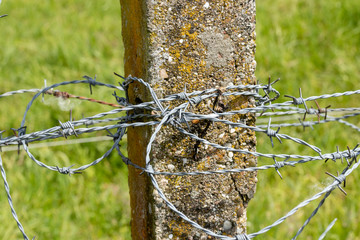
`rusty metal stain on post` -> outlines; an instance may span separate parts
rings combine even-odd
[[[125,73],[141,77],[150,83],[160,98],[166,95],[181,92],[186,85],[188,92],[212,88],[221,88],[234,84],[255,84],[255,72],[256,63],[254,59],[255,51],[255,1],[243,0],[217,0],[213,1],[199,0],[194,1],[178,0],[127,1],[122,0],[123,26],[123,33],[125,48]],[[180,177],[176,176],[156,176],[157,181],[167,197],[177,208],[199,224],[218,233],[231,236],[244,232],[246,228],[246,208],[255,191],[257,179],[256,172],[233,174],[193,176]],[[256,165],[256,159],[250,156],[218,150],[201,144],[197,146],[196,142],[177,132],[171,126],[165,126],[158,135],[153,145],[151,157],[154,169],[158,171],[197,171],[230,168],[242,168]],[[167,207],[153,189],[148,196],[141,197],[151,205],[138,201],[139,205],[132,205],[132,211],[142,210],[145,215],[145,230],[137,227],[136,231],[145,231],[150,234],[142,239],[208,239],[205,234],[195,229],[171,211]],[[256,141],[254,132],[239,128],[230,128],[219,123],[209,125],[205,120],[190,126],[192,132],[201,135],[209,141],[236,148],[255,150]],[[129,157],[134,161],[132,157],[140,159],[144,156],[149,132],[136,128],[134,132],[129,131]],[[235,97],[222,100],[228,111],[252,106],[254,100],[244,97]],[[229,120],[255,124],[255,119],[252,114],[234,116]],[[130,186],[131,195],[136,189],[138,181],[146,183],[146,179],[136,180],[138,172],[130,169],[136,174],[129,176]],[[193,110],[200,113],[208,113],[209,107],[213,107],[213,100],[208,100]],[[145,92],[138,86],[133,88],[132,99],[147,99]],[[131,144],[138,144],[136,150]],[[144,188],[142,194],[150,189]],[[132,223],[134,229],[135,216]],[[202,132],[207,128],[206,133]]]
[[[125,71],[125,76],[132,75],[146,80],[146,70],[147,66],[146,61],[147,50],[146,31],[146,20],[144,14],[144,2],[141,0],[121,0],[122,26],[122,33],[125,49],[124,59]],[[136,240],[151,239],[151,218],[149,215],[150,189],[151,183],[146,174],[140,176],[140,171],[130,166],[129,173],[130,204],[131,208],[131,225],[132,239]],[[128,146],[128,157],[136,164],[144,167],[146,146],[150,135],[151,127],[138,127],[136,128],[130,127],[127,132]],[[138,83],[133,83],[129,89],[129,99],[131,103],[136,104],[150,100],[146,94],[146,89]]]

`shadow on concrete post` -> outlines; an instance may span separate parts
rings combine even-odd
[[[175,0],[169,1],[121,0],[122,18],[122,31],[125,49],[125,75],[131,75],[141,78],[150,83],[159,97],[183,91],[186,84],[187,92],[212,88],[220,89],[233,84],[255,84],[255,1],[239,0],[235,1]],[[202,226],[218,233],[230,236],[246,232],[246,208],[256,189],[257,176],[255,171],[242,173],[192,176],[156,176],[159,185],[167,197],[177,208]],[[130,188],[132,239],[209,239],[206,234],[194,228],[171,211],[151,186],[148,176],[129,166],[129,184]],[[152,147],[152,164],[155,170],[175,172],[184,171],[200,171],[230,168],[243,168],[256,165],[256,159],[252,156],[223,151],[201,144],[179,133],[170,126],[164,126]],[[210,141],[235,148],[255,150],[256,140],[254,132],[245,129],[229,127],[220,123],[210,123],[203,120],[190,124],[190,131]],[[144,166],[146,145],[154,127],[128,128],[128,144],[129,158],[138,165]],[[241,96],[221,99],[214,105],[214,99],[209,99],[192,110],[198,113],[209,113],[209,108],[214,108],[218,111],[239,109],[253,106],[254,101],[250,98]],[[129,98],[132,103],[150,101],[149,94],[140,84],[132,84],[129,93]],[[231,116],[229,120],[255,124],[255,117],[251,114]]]

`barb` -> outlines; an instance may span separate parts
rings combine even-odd
[[[360,108],[335,108],[329,109],[330,105],[324,108],[320,107],[316,100],[321,99],[359,94],[360,90],[303,98],[300,88],[299,93],[300,97],[286,96],[293,100],[274,104],[273,102],[281,95],[272,85],[279,80],[263,85],[246,85],[228,86],[225,90],[213,89],[208,89],[201,91],[187,92],[186,85],[182,92],[159,99],[150,85],[141,79],[134,77],[125,78],[116,73],[114,74],[125,80],[118,86],[102,83],[94,78],[84,76],[85,80],[78,80],[59,83],[39,89],[18,90],[1,94],[0,98],[23,93],[36,93],[29,102],[24,113],[20,128],[13,128],[14,136],[3,137],[0,130],[0,147],[10,145],[22,145],[29,158],[39,166],[65,175],[80,174],[88,168],[97,164],[107,157],[115,149],[125,164],[141,170],[149,176],[154,187],[167,206],[188,223],[209,235],[221,239],[227,239],[240,240],[251,239],[270,230],[280,224],[303,207],[324,195],[319,204],[295,235],[295,240],[316,214],[334,189],[338,188],[346,194],[341,184],[345,184],[345,179],[360,163],[357,159],[360,154],[359,143],[353,148],[348,147],[343,152],[336,148],[336,152],[322,153],[321,149],[299,138],[285,134],[279,133],[281,127],[311,127],[332,122],[338,122],[356,130],[360,132],[360,127],[346,120],[360,116]],[[330,173],[326,173],[335,180],[321,191],[310,198],[303,201],[274,223],[257,232],[249,234],[239,234],[233,237],[222,235],[201,226],[176,208],[166,197],[156,180],[155,175],[178,176],[213,174],[226,174],[274,169],[283,180],[280,168],[319,161],[330,160],[335,161],[339,160],[346,165],[342,172],[336,176]],[[168,126],[194,140],[199,144],[204,144],[217,149],[254,156],[273,159],[273,164],[248,167],[239,169],[231,168],[206,171],[188,172],[171,172],[157,171],[153,169],[151,155],[152,145],[158,134],[164,126]],[[106,131],[107,137],[113,140],[112,146],[100,157],[85,165],[74,168],[75,164],[68,166],[49,166],[37,159],[30,151],[28,145],[37,142],[64,137],[69,138],[96,131]],[[190,125],[200,121],[207,121],[206,130],[213,123],[246,129],[262,134],[269,138],[273,147],[273,137],[278,139],[281,144],[284,138],[313,149],[318,155],[312,156],[284,153],[277,154],[260,152],[220,145],[205,139],[203,133],[196,134],[190,131]],[[59,120],[59,125],[44,130],[27,133],[25,124],[27,116],[34,101],[45,93],[56,97],[73,98],[109,105],[118,108],[74,121],[72,118],[64,123]],[[126,92],[132,82],[138,82],[146,87],[149,91],[152,101],[134,105],[129,104],[126,98],[119,97],[116,92],[112,93],[118,104],[108,103],[90,98],[73,95],[67,92],[62,92],[53,88],[66,85],[84,83],[89,85],[91,95],[94,86],[102,86]],[[146,149],[146,161],[145,166],[139,166],[135,164],[120,151],[120,142],[126,133],[126,128],[132,127],[147,126],[155,126]],[[237,96],[252,96],[255,101],[254,107],[229,112],[224,105],[219,110],[216,107],[220,97]],[[235,122],[224,119],[224,117],[252,113],[268,121],[266,125],[251,126],[243,122]],[[288,122],[277,124],[270,123],[279,116],[300,114],[310,114],[317,115],[317,121]],[[0,156],[0,168],[12,213],[25,239],[27,238],[12,205],[9,188]],[[194,113],[194,107],[205,100],[213,102],[213,108],[202,114]],[[152,114],[138,114],[128,115],[135,109],[150,110]],[[307,107],[307,101],[315,101],[317,109]],[[334,225],[334,220],[321,237]],[[264,90],[264,97],[258,94],[259,90]],[[124,113],[128,116],[109,116]],[[336,111],[341,116],[332,116]],[[276,96],[271,99],[270,94]],[[324,120],[319,118],[324,115]],[[292,105],[299,106],[304,108],[295,107]],[[115,133],[109,131],[114,129]],[[115,123],[104,125],[111,122]]]

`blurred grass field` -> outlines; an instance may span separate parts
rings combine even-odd
[[[84,74],[93,77],[97,73],[97,80],[117,85],[118,80],[113,76],[114,71],[122,73],[123,65],[123,47],[121,39],[121,20],[119,0],[97,1],[27,1],[23,0],[8,1],[4,0],[0,8],[0,13],[9,15],[0,20],[0,70],[0,93],[12,90],[32,88],[43,88],[45,78],[48,85],[64,81],[81,79]],[[96,166],[88,169],[85,173],[68,177],[55,172],[51,172],[34,164],[23,151],[18,155],[16,151],[1,153],[10,186],[15,208],[29,238],[35,235],[37,239],[130,239],[129,207],[127,179],[127,170],[115,152]],[[111,107],[76,100],[62,101],[45,95],[45,104],[38,100],[30,110],[27,119],[28,132],[47,128],[58,125],[58,120],[65,122],[69,120],[69,110],[72,109],[74,118],[79,119],[83,116],[90,116],[100,112],[109,111]],[[42,161],[50,165],[69,166],[74,163],[78,166],[89,163],[104,154],[112,146],[112,141],[35,149],[31,152]],[[5,136],[11,135],[10,127],[19,128],[27,103],[34,94],[23,94],[1,99],[0,129],[6,129]],[[3,186],[0,195],[0,239],[20,239],[21,235],[11,214]],[[93,90],[92,98],[114,102],[112,90],[96,86]],[[73,85],[59,89],[79,96],[89,96],[89,85]],[[85,136],[94,137],[108,133],[98,133]]]
[[[41,88],[46,78],[48,85],[58,82],[79,79],[84,75],[95,76],[100,81],[116,84],[118,80],[112,75],[114,71],[122,73],[123,65],[123,47],[121,41],[121,22],[119,0],[97,1],[35,1],[15,0],[4,1],[0,7],[0,14],[9,14],[6,18],[0,19],[0,93],[25,88]],[[298,96],[298,88],[302,88],[304,97],[359,88],[360,44],[360,2],[355,0],[347,1],[262,0],[257,2],[257,78],[266,83],[268,75],[282,80],[274,86],[284,94]],[[115,153],[95,167],[88,169],[84,174],[67,177],[36,166],[22,151],[19,156],[16,152],[3,152],[2,156],[17,213],[29,237],[36,235],[36,239],[130,239],[127,171]],[[326,164],[322,162],[281,169],[284,180],[280,180],[275,171],[259,171],[258,190],[248,209],[248,233],[254,232],[272,223],[301,201],[321,190],[330,181],[324,171],[334,172],[344,166],[330,161]],[[360,206],[357,201],[360,194],[356,181],[360,175],[355,171],[347,180],[347,198],[337,189],[328,199],[318,214],[304,231],[299,239],[317,239],[329,223],[337,216],[338,220],[325,239],[360,239],[360,227],[357,220],[360,213]],[[72,100],[70,104],[56,102],[45,96],[45,104],[38,100],[27,116],[28,132],[58,125],[57,120],[68,121],[70,107],[76,119],[112,109],[110,107]],[[111,145],[110,141],[57,147],[33,149],[33,154],[41,160],[53,165],[68,166],[76,162],[77,166],[89,162],[102,155]],[[303,132],[302,128],[290,130],[285,128],[280,131],[300,137],[328,152],[334,152],[338,144],[343,151],[348,144],[352,148],[359,140],[359,134],[338,124],[332,124]],[[31,98],[30,94],[1,99],[0,129],[18,128],[27,103]],[[256,239],[290,239],[318,204],[311,204],[281,225]],[[0,190],[0,239],[19,239],[21,236],[11,215],[4,190]],[[267,152],[311,154],[304,148],[286,141],[281,145],[277,142],[272,150],[268,137],[258,135],[258,152]],[[358,96],[319,101],[321,106],[345,107],[358,106]],[[113,101],[112,90],[96,87],[93,91],[93,98]],[[89,95],[89,86],[65,87],[60,89],[79,95]],[[270,162],[264,159],[258,159],[261,165]],[[64,111],[60,110],[60,104],[66,105]],[[8,130],[5,135],[12,135]],[[360,123],[356,119],[352,123]]]
[[[348,1],[322,0],[313,1],[295,0],[289,1],[285,0],[257,1],[257,48],[256,59],[258,64],[256,75],[264,84],[270,74],[275,79],[280,77],[281,81],[274,86],[283,94],[298,96],[300,86],[304,97],[329,93],[359,89],[360,83],[358,77],[360,73],[360,1],[352,0]],[[344,168],[341,164],[328,161],[308,164],[291,168],[279,169],[285,180],[281,180],[275,171],[263,171],[259,172],[257,191],[254,199],[250,202],[248,212],[248,232],[251,233],[271,224],[284,215],[299,203],[321,190],[332,181],[324,172],[328,171],[333,173]],[[334,218],[339,218],[325,239],[360,239],[360,227],[358,223],[360,188],[357,184],[360,175],[358,170],[348,177],[346,189],[348,196],[344,196],[339,190],[335,190],[298,239],[317,239]],[[337,144],[341,150],[346,150],[347,145],[352,148],[360,141],[359,133],[338,123],[333,123],[322,126],[316,126],[313,131],[309,128],[304,132],[302,128],[294,129],[284,128],[280,131],[303,139],[319,147],[325,152],[335,152]],[[320,201],[316,201],[296,214],[281,225],[256,239],[291,239],[316,207]],[[257,151],[264,152],[314,154],[299,146],[285,141],[281,146],[277,141],[272,149],[268,137],[258,135],[258,142]],[[320,106],[324,107],[330,104],[334,107],[352,107],[359,106],[359,96],[328,99],[319,101]],[[259,164],[273,163],[272,160],[258,159]],[[350,121],[359,126],[359,117]],[[278,101],[290,100],[283,97]],[[314,103],[307,105],[316,107]]]

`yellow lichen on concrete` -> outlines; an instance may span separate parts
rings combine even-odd
[[[181,236],[185,235],[185,237],[190,230],[191,230],[192,226],[190,224],[183,221],[180,222],[173,220],[169,223],[169,228],[170,228],[173,235],[177,236]]]
[[[241,0],[237,1],[223,0],[208,1],[196,0],[192,1],[184,0],[155,0],[141,2],[146,18],[146,35],[141,36],[146,41],[142,47],[146,57],[142,59],[145,77],[141,76],[151,84],[160,98],[166,95],[181,92],[186,85],[187,92],[212,88],[222,89],[232,84],[255,84],[254,72],[256,64],[254,60],[255,48],[254,38],[255,14],[255,5],[253,1]],[[176,207],[190,218],[205,227],[230,237],[245,231],[246,222],[246,207],[255,190],[256,173],[251,173],[186,176],[156,176],[159,186],[163,190],[165,195]],[[168,126],[161,129],[153,145],[151,156],[153,167],[158,171],[185,172],[202,171],[245,167],[256,164],[256,158],[238,153],[232,153],[202,144],[178,132],[173,128]],[[205,234],[193,228],[168,209],[160,197],[150,190],[152,200],[150,209],[154,217],[152,223],[153,239],[168,239],[170,235],[175,239],[206,239]],[[241,149],[255,150],[256,141],[254,133],[240,128],[231,128],[220,123],[211,124],[205,119],[183,127],[190,132],[215,143]],[[234,110],[252,106],[252,99],[245,97],[219,97],[226,109],[219,111]],[[212,112],[208,108],[215,109],[213,98],[187,110],[205,114]],[[249,124],[255,120],[251,114],[223,118],[237,122],[245,121]],[[223,229],[224,221],[231,221],[231,230]],[[182,102],[178,101],[170,104],[170,108]]]

